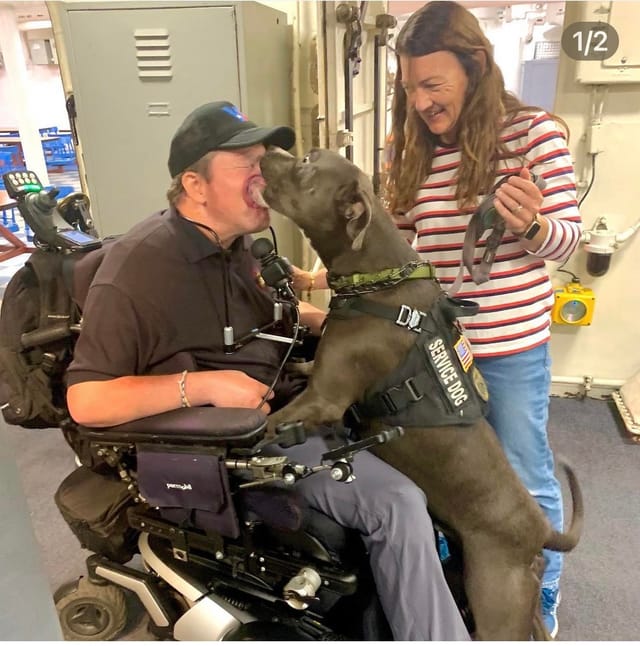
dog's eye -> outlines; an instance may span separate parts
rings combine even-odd
[[[306,154],[302,160],[302,163],[306,164],[310,163],[310,154],[307,154],[307,156]]]

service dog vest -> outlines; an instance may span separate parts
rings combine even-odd
[[[349,413],[355,423],[360,424],[366,419],[378,419],[389,425],[424,426],[471,425],[487,413],[488,391],[483,378],[474,363],[470,346],[455,316],[475,313],[478,304],[448,297],[444,293],[426,314],[403,304],[398,310],[369,301],[361,297],[349,298],[334,297],[330,304],[330,317],[345,318],[366,314],[387,318],[416,335],[416,340],[405,359],[394,372],[375,384],[366,394],[363,400],[351,406]]]

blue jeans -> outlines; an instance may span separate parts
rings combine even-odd
[[[476,358],[476,364],[486,381],[490,395],[488,420],[495,429],[511,464],[529,491],[538,502],[556,530],[563,531],[563,508],[560,484],[554,474],[554,461],[547,434],[551,372],[551,363],[548,342],[533,349],[516,354],[492,358]],[[558,589],[563,559],[561,553],[545,550],[546,569],[543,578],[543,587]]]

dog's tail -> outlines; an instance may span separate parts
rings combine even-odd
[[[576,476],[573,470],[565,460],[557,460],[566,473],[572,498],[572,503],[573,511],[571,524],[568,531],[564,533],[554,530],[549,538],[545,543],[544,547],[556,551],[563,552],[567,552],[573,549],[578,543],[582,533],[584,521],[584,512],[582,492]]]

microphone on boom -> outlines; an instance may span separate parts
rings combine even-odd
[[[262,278],[267,285],[274,288],[280,297],[294,302],[298,301],[291,287],[291,282],[293,274],[293,269],[291,264],[287,258],[277,255],[272,242],[267,238],[258,238],[253,243],[251,247],[251,252],[254,258],[259,261],[261,268],[261,274]]]

